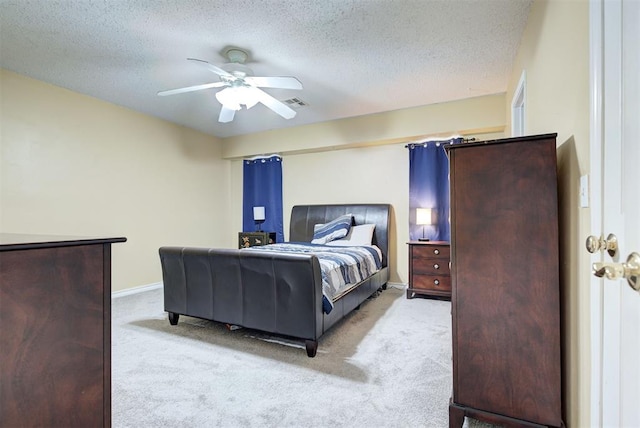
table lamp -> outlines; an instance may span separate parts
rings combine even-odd
[[[416,225],[422,225],[423,233],[422,238],[417,239],[420,241],[429,241],[429,239],[425,237],[425,225],[433,225],[433,220],[432,216],[434,211],[430,208],[416,208]]]
[[[257,231],[261,232],[261,224],[264,223],[265,219],[265,207],[263,206],[255,206],[257,207],[253,207],[253,215],[254,221],[257,227]]]

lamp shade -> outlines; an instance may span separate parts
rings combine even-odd
[[[430,208],[417,208],[416,211],[416,224],[419,225],[429,225],[433,224],[432,217],[432,209]]]
[[[265,219],[265,207],[263,206],[255,206],[257,207],[253,207],[253,215],[254,221],[264,221]]]

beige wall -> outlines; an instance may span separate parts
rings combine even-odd
[[[193,245],[233,247],[241,225],[242,157],[277,152],[283,155],[283,191],[286,237],[288,233],[288,213],[294,204],[355,202],[392,204],[394,210],[390,248],[391,282],[407,283],[408,277],[406,242],[408,238],[408,155],[403,144],[415,138],[459,133],[481,139],[501,137],[504,126],[504,94],[500,94],[332,122],[232,138],[224,141],[79,94],[3,70],[0,81],[2,90],[1,205],[0,232],[126,236],[129,242],[114,246],[113,290],[118,290],[154,283],[162,279],[156,250],[163,245]],[[332,173],[326,174],[328,164]]]
[[[223,154],[224,158],[237,158],[275,152],[282,154],[315,153],[320,151],[376,145],[392,144],[425,137],[448,136],[453,134],[482,136],[491,133],[503,134],[505,116],[504,93],[455,101],[338,120],[235,137],[225,139]]]
[[[230,162],[221,159],[221,143],[212,137],[51,85],[1,70],[0,141],[0,231],[7,232],[102,236],[125,236],[129,241],[113,245],[113,289],[117,290],[154,283],[162,280],[157,250],[161,245],[184,244],[221,246],[229,244],[224,225],[228,224],[230,212],[228,208]]]
[[[303,154],[288,156],[283,159],[283,181],[289,185],[283,190],[284,212],[290,212],[292,206],[297,204],[350,203],[389,203],[393,208],[390,230],[389,256],[390,278],[392,282],[406,283],[408,279],[407,245],[408,236],[408,211],[409,191],[408,154],[403,145],[378,146],[318,153],[312,156]],[[304,185],[295,185],[302,176],[306,177]],[[326,165],[331,165],[331,171],[328,175]],[[288,218],[284,224],[288,231]]]
[[[569,427],[590,426],[589,415],[589,321],[588,312],[589,258],[584,248],[584,238],[589,235],[589,209],[579,206],[579,176],[589,173],[589,10],[587,0],[562,0],[542,1],[538,0],[533,5],[513,70],[506,98],[509,117],[506,123],[511,124],[510,108],[514,91],[523,69],[526,73],[526,103],[525,134],[557,132],[561,239],[560,237],[562,291],[564,298],[563,316],[566,335],[564,346],[565,364],[566,422]]]
[[[485,139],[503,137],[505,115],[505,94],[494,95],[391,112],[231,138],[224,139],[224,157],[233,158],[231,179],[232,195],[231,202],[234,212],[232,218],[233,230],[241,230],[242,162],[236,158],[248,157],[260,154],[278,153],[283,156],[283,205],[285,238],[288,238],[288,214],[293,206],[299,204],[344,203],[389,203],[394,207],[390,239],[390,282],[408,283],[408,202],[408,155],[405,143],[418,137],[459,134]]]

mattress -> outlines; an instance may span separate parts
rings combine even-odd
[[[243,251],[263,251],[283,253],[313,254],[318,258],[322,273],[324,303],[323,308],[325,313],[329,313],[333,307],[333,303],[342,296],[347,293],[356,285],[381,269],[382,252],[376,245],[360,246],[334,246],[297,242],[289,243],[281,243],[243,249]]]

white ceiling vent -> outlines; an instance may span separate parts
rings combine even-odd
[[[293,98],[285,100],[284,99],[283,103],[294,109],[297,109],[303,107],[308,106],[308,104],[302,100],[298,98]]]

